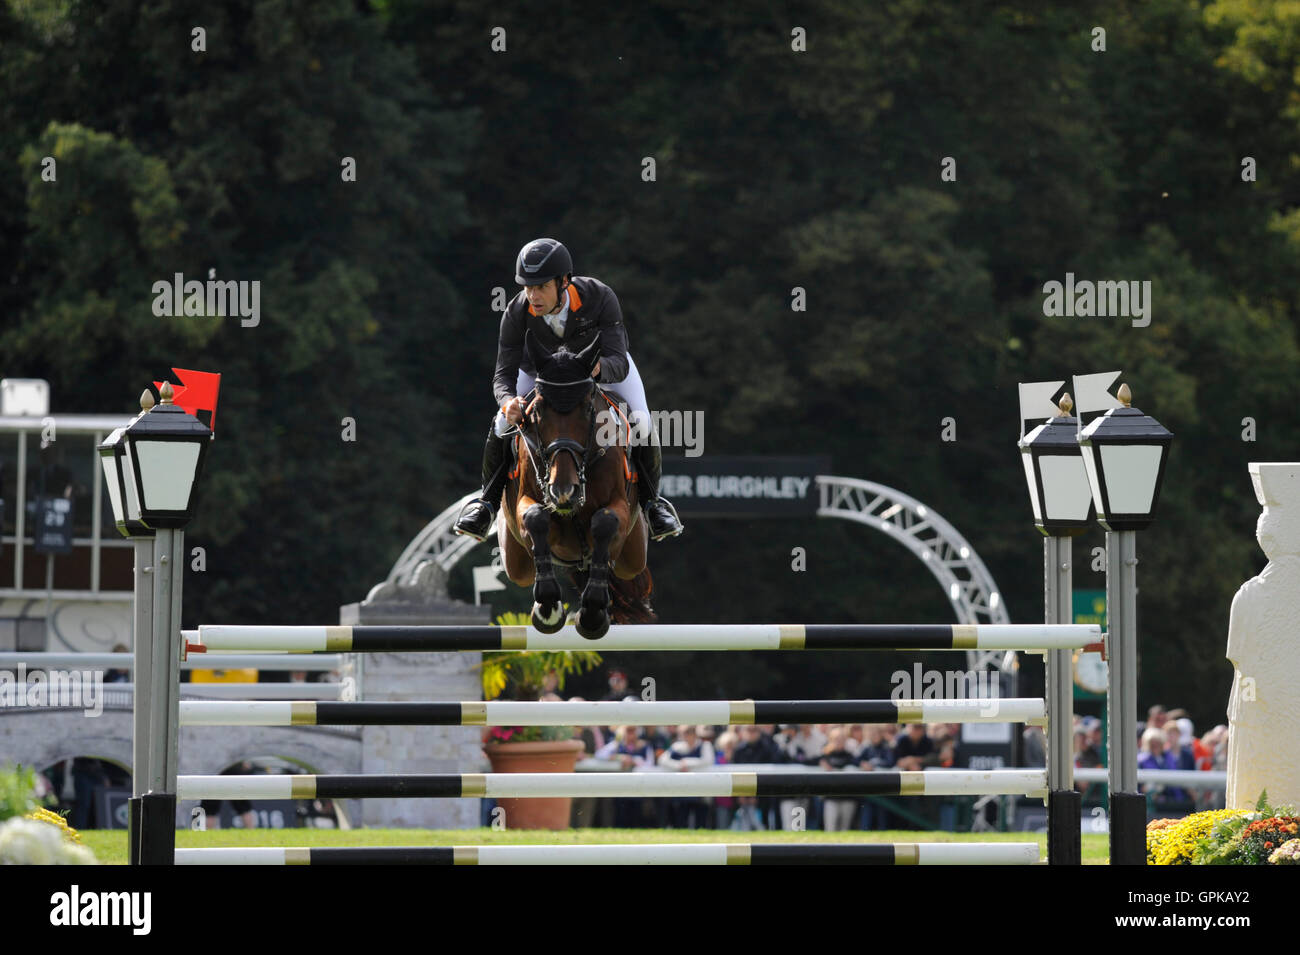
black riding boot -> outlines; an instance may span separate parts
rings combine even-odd
[[[650,439],[636,446],[634,450],[634,458],[639,472],[638,480],[641,484],[641,501],[651,540],[657,541],[683,532],[684,528],[672,504],[659,495],[662,460],[661,450],[656,437],[651,430]]]
[[[487,440],[485,444],[482,467],[483,488],[479,498],[468,503],[463,509],[454,526],[454,531],[481,541],[491,532],[495,517],[495,510],[499,503],[507,477],[504,440],[496,435],[494,427],[490,426]]]

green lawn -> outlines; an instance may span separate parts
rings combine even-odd
[[[480,828],[463,830],[386,829],[327,830],[301,829],[224,830],[212,832],[178,831],[177,846],[185,848],[259,846],[322,847],[415,845],[419,846],[557,844],[749,842],[775,843],[804,842],[1038,842],[1041,856],[1046,852],[1046,835],[1038,833],[944,833],[897,831],[863,832],[737,832],[704,830],[586,829],[559,832],[537,831],[503,831]],[[83,842],[92,849],[101,864],[127,864],[126,832],[122,830],[82,831]],[[1105,864],[1109,853],[1106,834],[1086,834],[1082,836],[1083,864]]]

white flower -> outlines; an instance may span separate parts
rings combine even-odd
[[[42,822],[20,818],[13,818],[0,824],[0,864],[37,865],[90,865],[97,864],[93,854],[88,848],[71,843],[64,836],[61,828]]]

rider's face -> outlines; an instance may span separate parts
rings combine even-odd
[[[559,279],[552,279],[540,285],[533,285],[525,286],[525,291],[529,301],[535,312],[542,314],[548,314],[555,308],[558,300],[558,287]]]

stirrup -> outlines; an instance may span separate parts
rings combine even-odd
[[[469,502],[458,517],[453,527],[455,533],[472,538],[479,542],[484,541],[491,532],[496,516],[495,509],[482,498]],[[471,509],[476,507],[484,509],[487,514],[486,524],[481,520],[472,520],[470,515],[477,513]]]
[[[681,522],[675,508],[670,501],[662,497],[658,497],[644,505],[644,510],[646,514],[648,532],[652,541],[658,541],[679,535],[684,531],[684,526]],[[668,509],[676,526],[674,530],[662,531],[656,534],[651,527],[649,512],[650,508],[655,505],[661,505]]]

